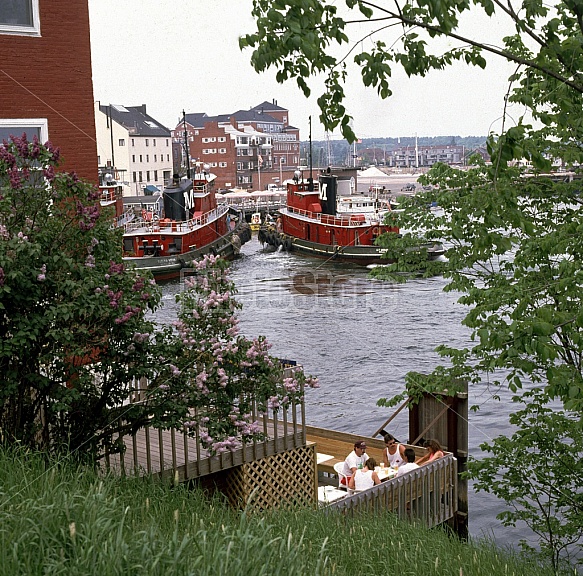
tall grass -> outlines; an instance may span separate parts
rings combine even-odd
[[[261,516],[233,511],[219,498],[207,498],[201,491],[144,480],[102,477],[92,470],[54,461],[47,462],[39,455],[20,451],[0,449],[0,576],[21,575],[214,575],[318,575],[358,573],[376,575],[449,575],[520,576],[534,574],[541,576],[554,573],[549,567],[495,548],[489,544],[469,545],[460,543],[438,530],[430,531],[397,521],[390,515],[349,519],[337,514],[326,514],[309,509],[268,513]]]

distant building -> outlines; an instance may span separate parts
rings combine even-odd
[[[466,152],[465,146],[461,145],[414,146],[413,144],[406,146],[400,146],[387,153],[387,165],[391,167],[402,168],[429,167],[439,162],[453,166],[457,165],[461,166],[465,164]]]
[[[171,181],[173,164],[171,131],[146,113],[146,104],[139,106],[105,105],[95,102],[95,122],[96,126],[98,159],[101,173],[111,169],[115,179],[125,183],[124,196],[134,196],[147,195],[162,188]]]
[[[191,166],[206,164],[217,177],[215,186],[219,189],[241,188],[252,189],[264,189],[269,185],[292,177],[300,162],[300,146],[299,129],[289,125],[289,111],[273,102],[264,102],[250,109],[211,117],[204,113],[185,114],[185,123],[179,123],[172,132],[172,137],[175,144],[183,146],[186,137],[188,141],[188,152]]]
[[[75,172],[82,178],[97,182],[97,159],[95,151],[95,132],[88,4],[87,0],[73,2],[62,0],[1,0],[0,5],[0,69],[0,142],[10,135],[21,136],[24,131],[30,139],[36,134],[43,143],[48,140],[60,148],[63,161],[61,169]]]

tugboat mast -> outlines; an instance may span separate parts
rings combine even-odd
[[[186,125],[185,111],[183,109],[183,124],[184,134],[183,132],[184,138],[184,145],[186,161],[186,174],[188,179],[191,179],[190,157],[189,153],[188,138],[188,134],[187,130]]]

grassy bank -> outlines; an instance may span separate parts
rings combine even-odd
[[[208,499],[199,491],[142,480],[102,478],[90,470],[53,462],[47,464],[38,455],[0,450],[0,572],[3,576],[20,575],[201,575],[301,575],[361,573],[375,575],[454,575],[515,576],[553,574],[550,569],[484,544],[468,545],[460,543],[438,530],[429,531],[396,521],[392,516],[346,519],[337,515],[328,516],[311,510],[277,512],[258,517],[232,511],[218,498]]]

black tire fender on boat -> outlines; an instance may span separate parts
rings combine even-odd
[[[291,237],[286,237],[284,243],[284,249],[289,252],[291,251],[292,245],[292,241]]]

